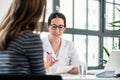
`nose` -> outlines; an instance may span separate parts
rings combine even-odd
[[[58,28],[57,26],[56,31],[60,31],[59,26]]]
[[[61,31],[60,30],[58,26],[55,30],[57,32]]]

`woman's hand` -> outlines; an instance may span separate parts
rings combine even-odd
[[[72,69],[67,72],[70,74],[78,74],[78,67],[73,67]]]
[[[52,54],[50,52],[47,56],[47,58],[45,62],[45,68],[47,69],[53,65],[57,62],[59,61],[57,60],[52,58]]]

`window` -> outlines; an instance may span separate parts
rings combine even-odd
[[[12,1],[13,0],[0,0],[0,20],[1,20],[3,16],[4,16],[8,9]]]
[[[87,62],[89,68],[90,67],[98,67],[99,65],[99,46],[100,40],[99,42],[100,28],[100,8],[99,8],[100,6],[99,1],[93,0],[69,0],[70,3],[66,5],[66,2],[67,4],[68,0],[60,0],[60,13],[61,11],[64,15],[65,14],[67,21],[67,28],[66,33],[68,33],[72,35],[73,35],[72,39],[74,42],[78,52],[79,56],[82,61]],[[66,6],[67,8],[63,8]]]
[[[104,39],[104,45],[108,50],[110,53],[112,49],[120,49],[120,41],[119,43],[120,39],[119,37],[120,31],[119,32],[120,28],[120,27],[110,27],[112,26],[108,23],[110,23],[114,21],[120,20],[120,13],[117,9],[117,8],[120,9],[120,0],[106,0],[105,3],[106,7],[105,8],[105,30],[104,30],[107,35],[108,36],[106,36],[102,39]],[[104,59],[107,58],[108,59],[104,51],[103,57]]]
[[[109,30],[113,30],[113,28],[113,27],[109,27],[111,26],[107,23],[109,23],[116,20],[120,20],[120,15],[119,14],[120,12],[116,9],[119,8],[120,10],[120,1],[118,0],[109,0],[111,1],[107,0],[106,3],[106,11],[105,15],[106,13],[105,19],[106,17],[106,21],[107,25],[106,23],[106,29]],[[114,28],[116,30],[120,29],[118,28]]]

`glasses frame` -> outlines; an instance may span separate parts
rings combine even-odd
[[[54,30],[58,29],[57,28],[61,31],[62,31],[66,28],[65,27],[64,25],[60,25],[50,24],[50,27]]]

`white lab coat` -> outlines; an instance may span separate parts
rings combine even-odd
[[[51,67],[50,66],[50,70],[49,71],[53,73],[55,73],[58,67],[67,66],[71,66],[69,65],[76,66],[83,64],[82,63],[79,58],[75,48],[74,43],[67,40],[62,39],[61,45],[59,51],[58,56],[55,55],[50,43],[49,40],[48,36],[42,39],[44,51],[44,61],[46,58],[47,52],[52,53],[52,56],[58,59],[59,61],[56,63]]]

